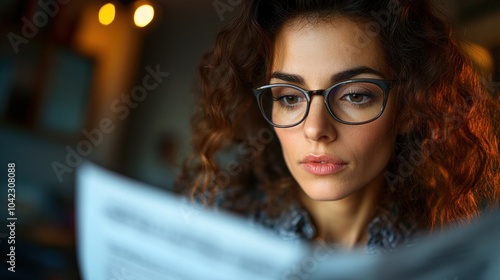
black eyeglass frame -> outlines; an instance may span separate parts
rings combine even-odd
[[[373,79],[352,79],[337,83],[330,87],[322,90],[312,90],[308,91],[294,85],[283,83],[271,84],[260,87],[253,90],[253,93],[257,100],[260,111],[268,123],[277,128],[287,128],[295,126],[303,122],[308,116],[312,96],[317,95],[323,96],[325,105],[331,116],[337,121],[343,124],[352,125],[360,125],[372,122],[379,118],[384,112],[387,102],[390,88],[394,82],[393,80]],[[369,120],[361,122],[349,122],[339,119],[332,111],[327,101],[330,93],[337,87],[343,85],[358,82],[371,83],[376,85],[383,90],[384,98],[380,112],[373,118]],[[260,99],[265,89],[282,86],[293,88],[303,93],[307,101],[306,113],[305,111],[304,117],[294,124],[288,125],[278,125],[269,120],[262,105]]]

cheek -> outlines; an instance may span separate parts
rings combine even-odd
[[[373,122],[368,124],[366,128],[360,133],[359,138],[361,141],[360,145],[364,146],[367,154],[375,155],[378,157],[389,158],[394,149],[396,136],[395,127],[395,108],[392,99],[390,99],[383,114],[380,118]]]
[[[359,126],[360,130],[352,131],[350,139],[351,151],[356,154],[354,155],[362,165],[376,167],[376,169],[385,168],[393,152],[395,143],[395,135],[392,123],[388,121],[382,121],[380,122],[374,122],[363,128]]]
[[[288,166],[289,161],[292,157],[292,153],[297,150],[300,146],[299,139],[297,132],[295,128],[287,128],[285,129],[275,128],[275,131],[281,146],[283,153],[284,158]]]

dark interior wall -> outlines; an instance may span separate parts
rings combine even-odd
[[[161,20],[156,28],[147,34],[144,43],[143,57],[139,69],[137,84],[145,73],[145,67],[158,67],[163,71],[169,73],[168,77],[134,110],[129,123],[122,155],[123,171],[132,176],[156,185],[170,187],[173,179],[178,171],[178,166],[190,153],[189,143],[190,135],[189,120],[196,99],[197,65],[202,55],[209,47],[217,30],[231,14],[232,6],[228,3],[227,10],[219,16],[213,1],[161,1],[162,11]]]

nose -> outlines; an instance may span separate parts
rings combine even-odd
[[[311,102],[308,115],[304,121],[304,127],[303,125],[304,133],[305,137],[313,141],[317,141],[330,142],[334,141],[337,137],[337,132],[334,124],[335,120],[331,116],[326,107],[322,96],[312,96]]]

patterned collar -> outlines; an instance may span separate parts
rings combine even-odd
[[[368,226],[368,232],[369,238],[365,249],[371,254],[376,254],[393,250],[400,246],[407,245],[408,240],[415,234],[415,226],[410,223],[397,223],[398,213],[396,207],[392,207],[392,211],[383,211],[372,219]],[[255,222],[271,229],[281,238],[288,241],[306,240],[311,241],[316,234],[316,230],[313,224],[309,213],[297,204],[293,204],[283,214],[276,218],[271,218],[263,211],[254,212],[251,218]]]

